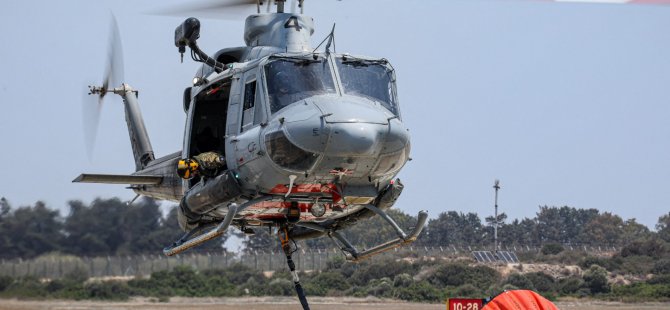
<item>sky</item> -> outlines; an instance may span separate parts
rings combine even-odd
[[[335,22],[337,52],[388,58],[396,70],[402,117],[412,134],[412,159],[398,175],[406,187],[396,206],[411,214],[427,209],[432,218],[447,210],[478,213],[482,219],[493,212],[493,181],[500,178],[499,206],[511,219],[535,216],[539,206],[567,206],[611,212],[654,228],[659,216],[670,212],[670,43],[670,6],[562,3],[503,0],[369,0],[363,1],[307,0],[305,13],[315,18],[314,46],[323,39]],[[185,18],[145,14],[180,1],[133,1],[131,5],[116,1],[23,1],[5,2],[0,13],[3,44],[0,53],[0,160],[3,164],[0,181],[0,194],[14,206],[29,205],[41,200],[67,214],[67,200],[118,197],[129,201],[135,194],[119,185],[75,184],[70,181],[82,172],[127,174],[135,170],[120,98],[106,101],[103,109],[94,152],[87,156],[82,117],[82,100],[88,84],[99,84],[103,75],[111,11],[118,20],[124,52],[126,82],[140,90],[139,103],[157,157],[181,150],[185,118],[182,108],[182,90],[188,86],[198,66],[187,57],[182,65],[173,42],[174,30]],[[220,48],[243,45],[244,16],[230,20],[202,19],[200,47],[211,54]]]

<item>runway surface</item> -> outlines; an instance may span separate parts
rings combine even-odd
[[[156,299],[150,298],[135,298],[125,302],[52,300],[42,301],[25,301],[12,299],[0,300],[0,310],[31,310],[35,309],[62,310],[115,310],[138,309],[147,310],[170,309],[174,310],[189,309],[210,309],[231,310],[235,309],[256,310],[300,309],[300,305],[294,297],[259,297],[237,298],[186,298],[174,297],[168,302],[160,302]],[[445,304],[433,304],[409,303],[390,300],[382,300],[375,298],[345,298],[314,297],[309,299],[311,309],[320,310],[353,309],[386,310],[399,310],[403,309],[414,310],[424,309],[429,310],[446,310]],[[670,309],[670,303],[625,304],[613,302],[587,301],[565,301],[556,303],[559,309],[570,309],[603,310],[607,309],[626,310],[638,309],[649,310],[665,310]]]

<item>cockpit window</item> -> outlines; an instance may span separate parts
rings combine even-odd
[[[364,97],[377,102],[393,113],[397,115],[394,87],[394,80],[392,71],[385,60],[367,60],[352,58],[337,58],[337,64],[344,94]]]
[[[332,76],[330,67],[326,59],[295,59],[281,58],[273,61],[265,65],[265,73],[268,91],[271,112],[275,113],[290,104],[312,96],[336,92]]]

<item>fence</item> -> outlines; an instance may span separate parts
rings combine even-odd
[[[197,270],[214,269],[223,269],[236,264],[241,264],[259,271],[287,271],[285,257],[281,251],[271,251],[258,249],[236,254],[228,252],[185,253],[170,257],[159,255],[146,255],[99,257],[81,257],[48,255],[29,260],[16,259],[8,260],[2,260],[0,264],[0,275],[16,277],[27,276],[35,276],[41,278],[59,278],[76,270],[86,270],[91,277],[140,276],[147,276],[154,272],[168,270],[180,265],[191,266]],[[434,247],[409,246],[392,250],[369,259],[376,260],[390,257],[395,258],[417,258],[432,257],[439,258],[472,257],[472,251],[491,250],[483,247],[458,247],[454,246]],[[303,249],[298,250],[293,256],[297,268],[304,271],[325,269],[329,261],[336,257],[343,257],[338,249]],[[620,249],[610,246],[587,246],[563,245],[567,251],[583,251],[596,254],[611,253]],[[508,246],[499,249],[520,253],[539,252],[542,247],[534,246]]]

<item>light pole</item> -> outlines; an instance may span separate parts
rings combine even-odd
[[[493,187],[495,190],[495,205],[494,226],[494,250],[497,257],[498,247],[497,237],[498,219],[498,202],[497,204],[498,198],[498,190],[501,188],[499,180],[496,179],[494,182],[494,186]]]

